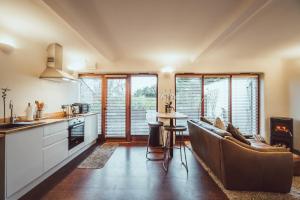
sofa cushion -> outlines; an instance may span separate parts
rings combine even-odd
[[[246,148],[257,151],[262,152],[287,152],[289,151],[285,148],[279,147],[273,147],[267,144],[256,141],[252,139],[253,140],[249,140],[251,143],[251,145],[246,144],[232,137],[230,137],[226,136],[225,139],[232,141]]]
[[[202,127],[222,137],[229,136],[233,136],[230,133],[224,130],[222,130],[216,127],[205,122],[201,121],[196,122],[192,120],[195,124],[196,123]]]
[[[213,125],[213,122],[212,122],[205,117],[202,117],[201,115],[200,120],[211,125]]]
[[[223,130],[226,130],[224,123],[218,116],[215,120],[214,125],[216,127]]]
[[[232,134],[233,137],[238,140],[246,144],[250,145],[251,143],[241,134],[239,130],[230,123],[229,123],[227,127],[227,131]]]

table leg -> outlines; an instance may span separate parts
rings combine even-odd
[[[170,158],[173,158],[173,131],[170,131]],[[170,126],[174,126],[173,119],[170,119]]]

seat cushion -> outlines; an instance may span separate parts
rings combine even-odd
[[[186,131],[187,129],[187,127],[183,126],[164,126],[164,129],[167,131]]]
[[[241,134],[239,130],[230,123],[229,123],[227,127],[227,132],[231,133],[233,137],[241,142],[242,142],[246,144],[251,145],[251,143]]]
[[[157,121],[150,121],[152,122],[148,122],[148,126],[151,127],[156,127],[163,126],[163,122]]]

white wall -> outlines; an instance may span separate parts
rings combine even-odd
[[[61,104],[67,104],[77,102],[78,96],[77,83],[58,83],[39,79],[40,73],[45,69],[46,57],[46,50],[47,46],[44,45],[31,40],[25,40],[19,37],[15,36],[13,37],[18,40],[18,47],[10,54],[6,54],[0,51],[0,88],[7,87],[11,89],[7,97],[7,101],[12,100],[15,107],[15,114],[23,116],[28,102],[34,103],[35,100],[39,100],[44,101],[46,105],[45,112],[47,113],[60,111]],[[0,107],[0,119],[3,115],[3,103],[1,100]],[[8,115],[8,102],[7,104],[7,117]]]
[[[289,117],[292,117],[294,120],[294,148],[300,151],[300,59],[292,59],[283,63],[283,65],[285,69],[286,78],[285,82],[288,93],[288,101],[285,103],[288,105],[289,113]]]

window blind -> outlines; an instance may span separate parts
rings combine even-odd
[[[201,109],[202,87],[202,78],[196,77],[176,77],[176,111],[182,113],[183,113],[189,116],[189,119],[198,120],[200,119],[201,113]],[[186,127],[186,120],[177,120],[177,125],[185,125]]]
[[[213,121],[218,117],[219,117],[226,123],[230,122],[229,121],[229,82],[230,78],[228,77],[205,77],[204,80],[204,116],[208,119],[212,121]]]
[[[101,123],[102,99],[102,79],[98,78],[81,78],[80,81],[80,102],[82,103],[86,103],[90,104],[90,111],[93,112],[99,113],[98,120],[98,132],[101,133]]]
[[[106,125],[105,123],[106,131],[106,135],[110,137],[125,137],[126,133],[126,80],[124,79],[108,79],[107,82],[107,93],[106,114]]]
[[[238,127],[243,134],[255,134],[259,131],[257,130],[258,126],[258,77],[233,77],[232,80],[232,122],[234,126]]]
[[[131,135],[147,135],[149,132],[148,121],[156,121],[156,116],[157,94],[157,77],[148,75],[149,76],[143,76],[137,75],[131,77]]]

